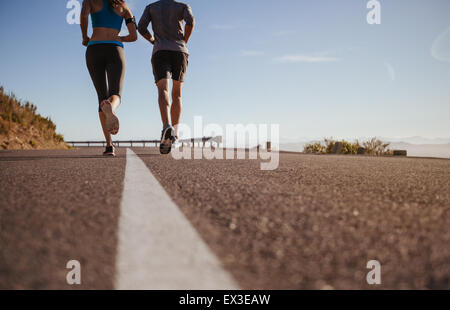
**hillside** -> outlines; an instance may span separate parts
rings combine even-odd
[[[45,118],[36,112],[37,108],[36,106],[28,102],[23,103],[12,94],[10,95],[5,93],[3,87],[0,87],[0,149],[64,149],[68,148],[62,135],[56,133],[56,125],[52,122],[50,118]]]

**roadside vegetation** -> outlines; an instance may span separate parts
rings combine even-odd
[[[50,118],[41,116],[37,111],[37,107],[33,104],[29,102],[22,102],[13,94],[6,94],[3,87],[0,87],[0,149],[64,149],[68,148],[62,135],[56,133],[56,126]]]
[[[379,156],[388,155],[392,155],[393,151],[389,149],[390,143],[386,143],[376,138],[361,142],[357,140],[350,142],[343,140],[338,141],[331,138],[325,138],[323,141],[311,143],[304,146],[303,153],[314,154],[335,154],[358,155],[356,154],[365,155]]]

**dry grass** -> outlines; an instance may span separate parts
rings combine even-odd
[[[358,154],[358,149],[364,148],[365,154],[370,155],[378,156],[387,155],[392,155],[392,151],[388,148],[391,143],[385,143],[376,138],[373,138],[367,141],[362,142],[362,143],[357,140],[353,142],[349,142],[344,140],[338,141],[331,138],[326,138],[321,142],[316,142],[309,144],[305,145],[303,152],[310,154],[332,154],[335,146],[337,142],[342,142],[342,149],[340,154],[353,155]]]
[[[3,87],[0,87],[0,149],[62,149],[68,148],[62,135],[56,133],[56,126],[49,117],[44,117],[37,113],[37,107],[29,102],[22,103],[14,94],[6,94]]]
[[[368,155],[374,155],[378,156],[385,155],[392,155],[392,151],[388,148],[390,145],[390,143],[385,143],[376,138],[372,138],[372,139],[363,143],[363,146],[366,150]]]

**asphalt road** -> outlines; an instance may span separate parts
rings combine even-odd
[[[281,154],[279,168],[274,171],[261,171],[258,160],[175,160],[169,156],[159,156],[156,149],[133,148],[134,152],[141,158],[237,284],[245,289],[450,289],[450,159],[386,158]],[[0,151],[0,289],[73,289],[66,284],[66,261],[78,259],[83,267],[82,289],[114,289],[118,226],[126,162],[125,149],[120,149],[118,158],[101,158],[99,148],[85,148],[69,151]],[[366,281],[368,260],[377,260],[381,263],[382,285],[370,287]]]

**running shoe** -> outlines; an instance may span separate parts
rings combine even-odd
[[[170,153],[172,148],[172,146],[175,141],[175,135],[173,127],[169,125],[166,125],[163,130],[162,133],[160,147],[160,152],[161,154],[166,155]]]
[[[101,109],[105,116],[106,124],[106,128],[109,133],[113,135],[117,135],[119,131],[119,120],[118,118],[112,109],[112,106],[110,101],[108,100],[104,100],[101,104]]]
[[[104,151],[103,156],[115,157],[115,148],[112,146],[108,146],[107,148],[106,146],[105,153]]]
[[[179,143],[179,138],[176,136],[174,136],[174,141],[172,145],[172,149],[177,149],[181,147],[182,147],[182,143],[180,141]]]

